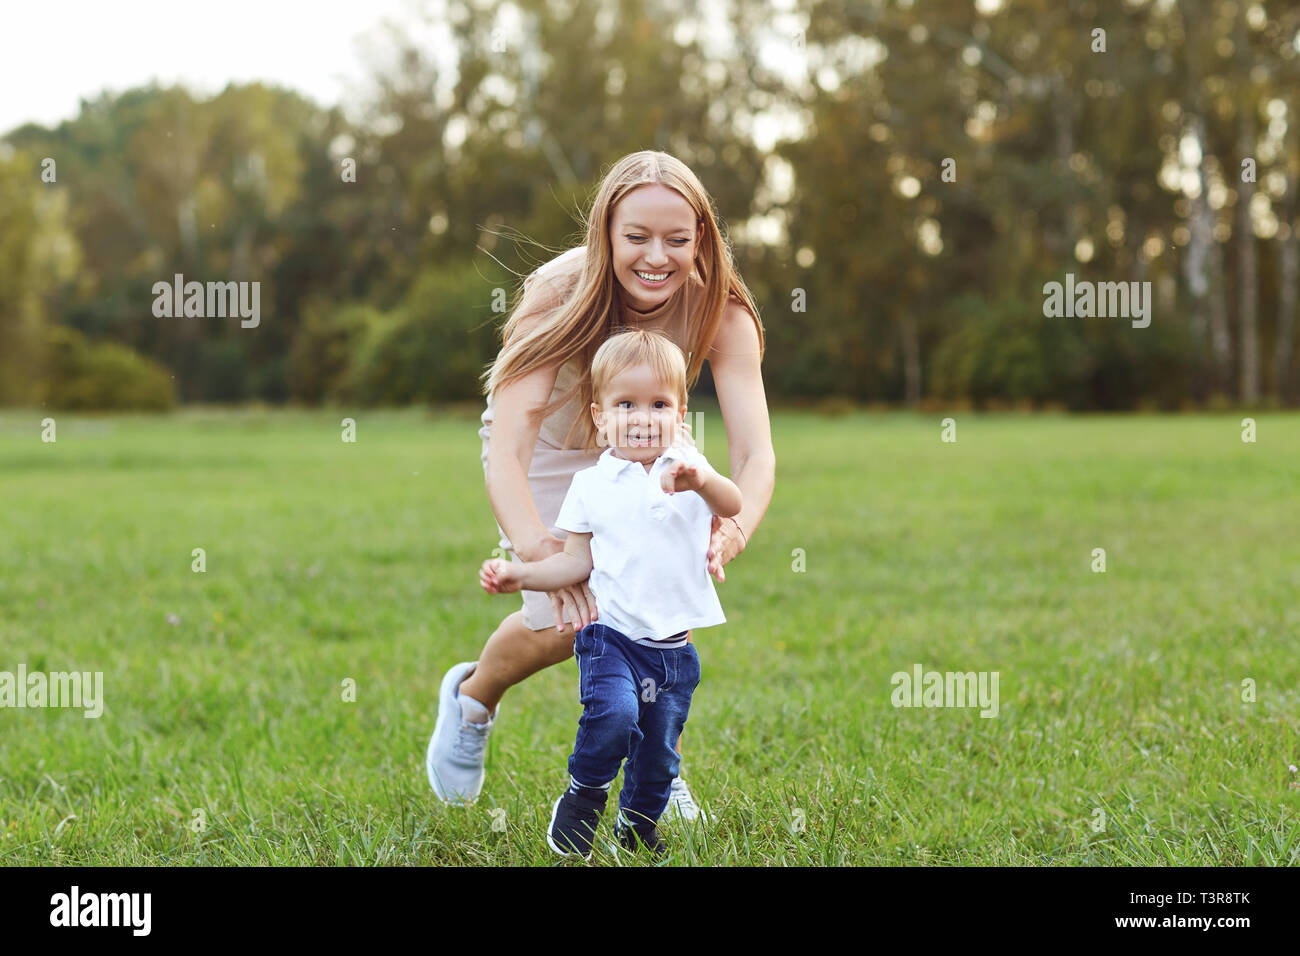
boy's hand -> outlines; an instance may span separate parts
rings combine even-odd
[[[696,466],[680,460],[674,460],[663,472],[661,478],[661,485],[664,492],[670,495],[677,491],[685,491],[689,490],[698,491],[704,486],[707,476]]]
[[[502,559],[490,559],[484,561],[480,569],[480,581],[485,591],[491,594],[512,593],[521,590],[521,572],[517,565],[513,562]]]

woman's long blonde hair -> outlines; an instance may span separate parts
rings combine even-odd
[[[568,448],[578,428],[584,449],[595,450],[597,439],[591,416],[584,413],[592,401],[591,366],[595,353],[619,322],[609,231],[614,208],[631,190],[649,183],[661,184],[675,190],[690,204],[703,231],[696,251],[694,269],[704,285],[697,313],[689,317],[687,386],[693,389],[718,329],[729,296],[735,295],[749,310],[757,328],[761,360],[765,337],[755,302],[733,265],[732,251],[718,229],[710,198],[694,173],[681,161],[665,152],[645,150],[629,154],[617,162],[603,178],[585,222],[586,244],[585,261],[573,292],[550,308],[550,316],[521,332],[521,321],[536,314],[536,307],[526,307],[543,299],[521,296],[502,330],[503,346],[496,359],[483,374],[485,396],[544,365],[567,362],[575,355],[581,356],[581,375],[574,387],[531,413],[537,424],[579,395],[581,399],[580,410],[563,443]]]

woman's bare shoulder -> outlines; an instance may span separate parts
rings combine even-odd
[[[582,266],[585,247],[576,247],[537,268],[525,278],[515,326],[520,332],[525,332],[552,317],[556,308],[565,302],[572,295]]]
[[[733,294],[727,300],[708,356],[711,362],[748,354],[759,354],[760,348],[757,320],[741,299]]]
[[[585,262],[586,247],[584,245],[572,248],[536,268],[525,280],[526,289],[534,280],[541,279],[551,280],[576,276],[580,271]]]
[[[562,262],[573,250],[537,268],[524,279],[522,295],[517,306],[513,327],[517,334],[525,333],[554,317],[555,310],[566,301],[573,292],[577,271],[571,268],[576,257]]]

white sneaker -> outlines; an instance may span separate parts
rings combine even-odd
[[[670,793],[666,813],[671,817],[675,817],[689,822],[698,819],[704,824],[709,824],[709,818],[705,811],[696,804],[684,780],[679,776],[672,780]]]
[[[438,717],[426,753],[426,769],[429,782],[436,795],[446,803],[475,802],[483,785],[486,744],[496,718],[490,717],[483,725],[464,719],[458,687],[460,683],[474,671],[478,662],[464,662],[454,666],[445,674],[440,686]]]

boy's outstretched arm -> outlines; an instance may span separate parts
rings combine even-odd
[[[709,505],[712,512],[720,517],[732,517],[738,514],[743,506],[742,492],[735,483],[711,468],[699,493]]]
[[[484,562],[480,570],[480,582],[489,593],[509,593],[523,589],[535,591],[549,591],[583,582],[589,577],[593,567],[590,549],[591,533],[568,532],[564,550],[537,562],[512,562],[501,559],[491,559]]]
[[[674,461],[662,474],[661,483],[665,493],[672,494],[677,491],[694,490],[704,499],[714,514],[724,518],[738,514],[743,506],[742,494],[738,486],[706,463],[690,465],[682,461]]]

